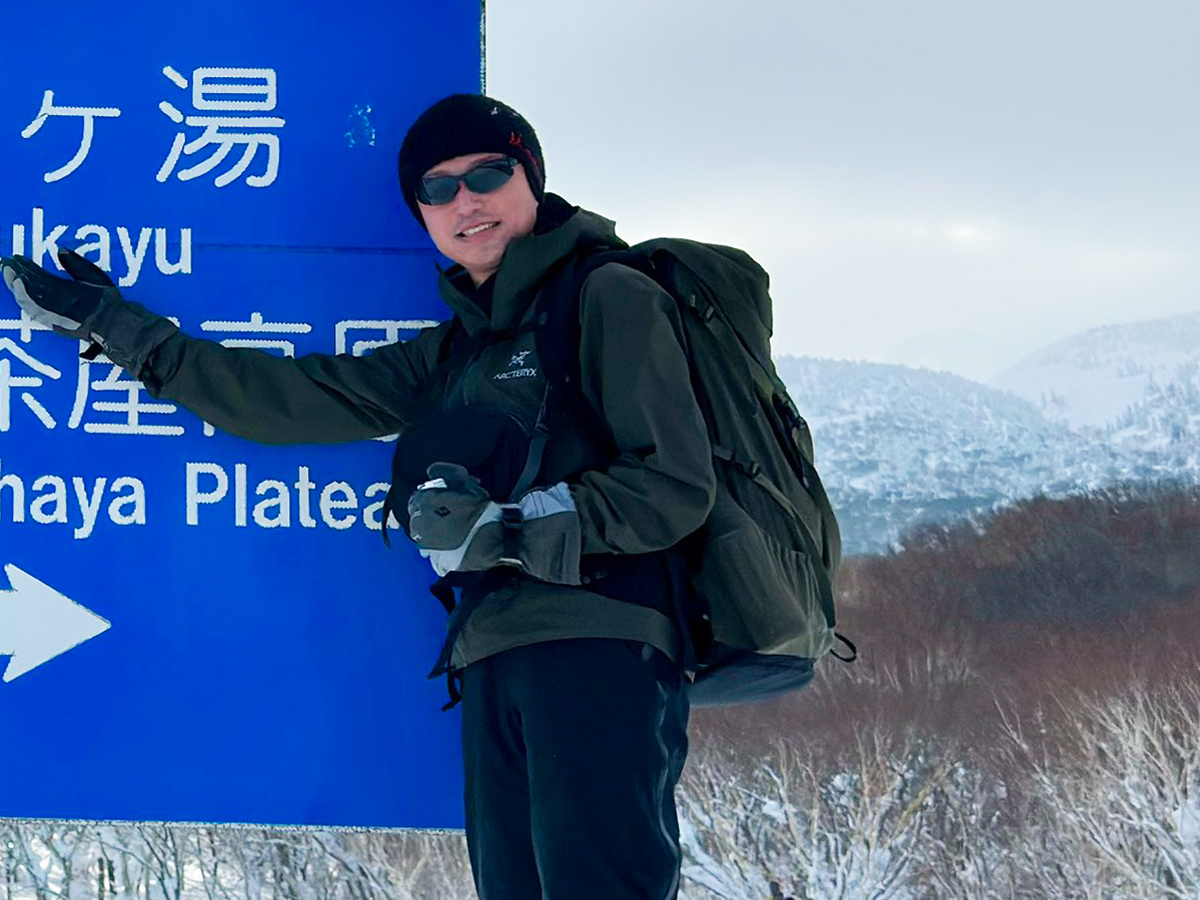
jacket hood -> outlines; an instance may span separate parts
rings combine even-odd
[[[532,233],[512,241],[506,249],[499,268],[492,277],[492,295],[490,309],[484,310],[474,302],[475,286],[466,272],[459,264],[443,271],[439,280],[439,292],[443,300],[459,318],[470,335],[487,330],[506,331],[519,326],[531,307],[541,280],[560,261],[578,251],[627,247],[615,233],[615,223],[599,215],[572,205],[557,195],[548,192],[539,207],[538,220]]]

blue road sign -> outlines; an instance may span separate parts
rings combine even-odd
[[[432,573],[407,545],[385,550],[378,532],[392,444],[264,447],[214,431],[189,411],[155,399],[106,359],[81,360],[78,346],[31,324],[4,292],[0,302],[0,817],[458,828],[462,826],[457,715],[440,713],[446,685],[425,679],[440,642],[445,615],[425,590]],[[481,86],[481,0],[416,0],[347,7],[310,0],[214,0],[197,7],[131,0],[105,7],[72,1],[7,9],[0,70],[0,254],[22,253],[51,266],[56,245],[74,246],[110,272],[126,296],[175,319],[192,335],[289,356],[313,352],[361,353],[408,336],[447,314],[436,295],[431,244],[403,206],[396,183],[395,154],[408,123],[437,97]]]

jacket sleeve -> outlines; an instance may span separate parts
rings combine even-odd
[[[677,303],[646,275],[616,263],[597,268],[586,280],[581,293],[581,387],[611,431],[619,454],[606,469],[586,472],[570,487],[581,521],[582,553],[643,553],[669,548],[704,523],[714,501],[715,484],[709,436],[691,385],[688,362],[683,347],[683,328]]]
[[[411,340],[385,345],[364,356],[312,354],[293,359],[245,348],[227,348],[216,342],[194,338],[176,331],[150,354],[138,375],[154,396],[176,401],[224,431],[262,443],[343,442],[394,434],[412,423],[423,382],[436,365],[439,349],[449,324],[426,329]]]

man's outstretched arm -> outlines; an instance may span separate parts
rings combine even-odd
[[[167,319],[123,298],[102,269],[72,251],[61,249],[57,257],[72,279],[58,278],[22,256],[0,259],[0,275],[28,317],[68,337],[89,341],[103,349],[108,358],[142,381],[153,395],[178,402],[222,430],[264,443],[343,442],[395,433],[413,420],[421,384],[434,367],[447,325],[426,330],[412,341],[387,345],[364,357],[315,354],[293,360],[253,349],[231,348],[184,334]]]

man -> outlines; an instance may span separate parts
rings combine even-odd
[[[527,437],[547,414],[547,382],[538,353],[539,301],[590,251],[624,246],[608,221],[544,191],[544,159],[534,130],[515,110],[487,97],[459,94],[437,102],[412,125],[399,152],[399,177],[403,199],[441,252],[457,265],[441,273],[438,290],[455,316],[410,341],[382,347],[366,357],[313,355],[291,360],[184,336],[167,320],[123,299],[97,268],[67,251],[58,256],[74,281],[56,278],[20,256],[0,261],[5,283],[29,315],[70,336],[97,343],[155,395],[181,403],[226,431],[263,442],[346,441],[401,432],[397,461],[419,467],[408,501],[408,531],[437,571],[460,589],[462,604],[443,662],[461,678],[467,836],[473,873],[481,900],[666,900],[677,894],[680,859],[673,791],[686,757],[688,703],[682,668],[685,641],[680,624],[685,589],[676,545],[705,521],[716,491],[707,432],[691,388],[677,304],[649,278],[623,265],[604,265],[587,276],[579,297],[578,393],[575,404],[558,403],[544,447]]]

